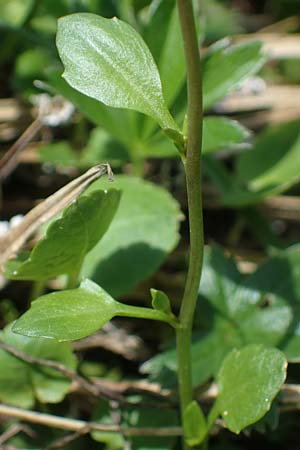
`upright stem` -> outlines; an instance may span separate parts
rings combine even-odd
[[[190,351],[193,320],[202,268],[204,240],[203,233],[202,199],[201,194],[201,157],[202,135],[202,121],[203,117],[202,106],[202,89],[200,57],[192,3],[192,0],[177,0],[180,21],[183,39],[187,70],[188,104],[187,112],[188,118],[187,153],[185,166],[189,216],[190,243],[189,267],[179,318],[181,327],[177,329],[178,372],[181,410],[182,414],[187,405],[192,401],[192,390],[191,357]]]
[[[34,300],[36,299],[44,293],[45,287],[45,280],[41,280],[43,281],[35,281],[33,282],[29,297],[29,303]]]
[[[76,289],[74,288],[78,287],[80,274],[82,266],[82,261],[80,265],[79,263],[77,268],[76,266],[73,271],[74,272],[69,273],[67,279],[67,283],[66,288],[69,289]]]

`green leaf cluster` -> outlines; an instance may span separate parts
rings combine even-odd
[[[193,376],[194,384],[198,385],[217,375],[225,356],[234,348],[242,348],[246,345],[254,344],[277,347],[283,351],[289,361],[294,362],[299,361],[300,355],[298,314],[300,293],[297,282],[300,264],[298,245],[269,259],[263,264],[251,275],[245,278],[241,274],[233,260],[226,257],[219,247],[214,247],[206,251],[202,280],[199,292],[199,319],[192,346]],[[154,357],[142,365],[142,371],[149,374],[155,379],[167,385],[174,383],[174,376],[177,369],[176,353],[173,349]]]
[[[153,119],[163,128],[182,154],[185,145],[180,129],[170,114],[170,108],[178,124],[183,121],[186,105],[182,100],[185,87],[185,67],[177,9],[174,0],[158,1],[155,8],[149,10],[141,26],[144,42],[138,33],[130,26],[116,19],[110,20],[89,14],[76,14],[63,18],[60,23],[57,41],[59,52],[65,68],[64,76],[69,86],[55,73],[49,74],[49,81],[54,88],[74,103],[93,122],[100,125],[124,146],[133,164],[150,156],[163,157],[176,156],[175,147],[158,132]],[[208,110],[245,80],[249,76],[257,72],[265,61],[260,42],[251,42],[246,44],[227,46],[223,44],[213,46],[203,60],[204,108]],[[211,118],[204,122],[204,153],[239,145],[248,137],[248,131],[225,118]],[[122,109],[126,108],[145,113],[148,117],[142,117],[134,112]],[[109,105],[120,109],[106,108],[103,104]],[[80,22],[80,34],[76,32]],[[176,59],[172,56],[176,47]],[[84,57],[85,64],[81,64]]]
[[[269,197],[280,194],[286,191],[299,182],[299,170],[300,166],[299,153],[299,139],[300,133],[298,121],[287,122],[287,123],[272,125],[258,135],[251,148],[247,151],[240,154],[235,161],[235,171],[231,174],[216,162],[211,160],[207,161],[206,167],[211,178],[217,185],[220,193],[220,201],[226,205],[236,207],[242,207],[247,205],[256,204]]]

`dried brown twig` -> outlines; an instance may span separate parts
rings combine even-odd
[[[35,437],[36,433],[29,427],[24,424],[20,424],[22,423],[11,426],[10,428],[0,435],[0,448],[2,448],[2,444],[3,444],[16,435],[21,432],[23,432],[29,436],[31,437]]]
[[[88,429],[90,431],[94,430],[99,431],[120,433],[125,436],[178,436],[182,435],[182,427],[161,427],[157,428],[149,427],[128,427],[117,425],[111,425],[66,418],[49,414],[46,414],[14,407],[3,404],[0,404],[0,415],[18,419],[24,421],[50,427],[73,431],[80,431]]]
[[[68,368],[63,364],[56,361],[48,360],[36,357],[28,354],[17,349],[10,345],[0,341],[0,348],[4,350],[19,359],[30,364],[34,364],[54,369],[55,370],[65,377],[75,382],[84,390],[88,393],[95,397],[99,397],[103,396],[110,399],[118,400],[122,400],[120,394],[112,391],[110,389],[99,384],[95,384],[89,381],[75,372]]]
[[[0,183],[2,183],[12,172],[18,164],[20,154],[25,147],[32,139],[41,129],[43,125],[39,118],[38,118],[31,123],[31,124],[24,132],[19,138],[10,148],[4,155],[0,161]]]
[[[57,440],[53,443],[46,447],[44,450],[56,450],[62,448],[63,448],[68,444],[72,442],[82,436],[89,433],[91,429],[87,426],[71,434],[69,434]]]
[[[86,379],[67,367],[63,364],[56,361],[39,358],[28,354],[0,340],[0,348],[17,358],[29,364],[33,364],[54,369],[62,375],[74,382],[75,390],[81,390],[96,398],[103,397],[117,402],[124,405],[139,407],[166,408],[173,408],[176,406],[176,402],[172,402],[169,396],[161,394],[155,389],[151,389],[144,383],[113,383],[110,381],[96,379],[91,381]],[[164,401],[164,402],[157,403],[144,401],[137,404],[125,399],[122,395],[128,390],[129,390],[150,395]]]
[[[261,41],[263,45],[263,51],[267,54],[269,58],[273,60],[280,59],[290,59],[299,58],[300,54],[300,34],[292,34],[275,32],[267,32],[263,30],[254,34],[250,34],[240,35],[234,37],[233,42],[247,42],[255,40]]]
[[[0,184],[11,174],[18,164],[20,159],[20,155],[26,146],[38,133],[42,129],[44,125],[49,126],[56,126],[69,121],[74,111],[74,106],[62,97],[58,96],[51,97],[46,94],[42,94],[33,97],[32,100],[36,107],[36,118],[28,127],[17,140],[4,155],[0,161]]]

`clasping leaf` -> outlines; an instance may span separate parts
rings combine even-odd
[[[185,440],[189,446],[194,446],[198,445],[202,443],[207,433],[207,429],[206,420],[201,408],[196,401],[191,401],[188,405],[184,411],[183,420],[184,434]]]
[[[283,353],[275,348],[271,348],[260,345],[250,345],[238,350],[233,350],[225,359],[218,375],[218,379],[219,395],[214,406],[214,414],[218,413],[221,414],[226,425],[231,431],[238,434],[244,428],[256,422],[260,419],[269,411],[272,401],[278,393],[285,380],[286,374],[287,363]]]

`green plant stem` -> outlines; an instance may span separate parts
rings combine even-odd
[[[131,152],[132,166],[132,171],[131,169],[132,175],[142,178],[144,177],[144,163],[145,161],[143,157],[137,156],[137,155],[139,152],[139,148],[137,147]]]
[[[139,307],[127,305],[122,309],[123,304],[120,304],[120,309],[118,312],[118,316],[127,317],[132,317],[142,319],[147,319],[166,322],[167,323],[176,329],[179,325],[179,322],[173,314],[167,314],[163,312],[154,309],[143,307]]]
[[[76,289],[74,288],[78,287],[80,274],[82,266],[82,262],[72,273],[68,274],[67,283],[66,289]]]
[[[190,350],[193,320],[202,270],[203,252],[204,244],[201,187],[201,162],[202,128],[203,113],[202,108],[202,89],[200,57],[192,3],[192,0],[177,0],[178,9],[183,39],[187,70],[188,104],[187,113],[188,121],[187,150],[185,166],[189,216],[190,242],[189,269],[179,316],[180,326],[177,330],[178,373],[181,410],[182,415],[187,405],[192,401],[193,396],[192,389],[191,358]],[[189,448],[186,444],[184,448]]]
[[[44,293],[45,289],[45,280],[38,280],[40,281],[35,281],[33,282],[29,297],[29,303],[34,300],[41,296]]]

